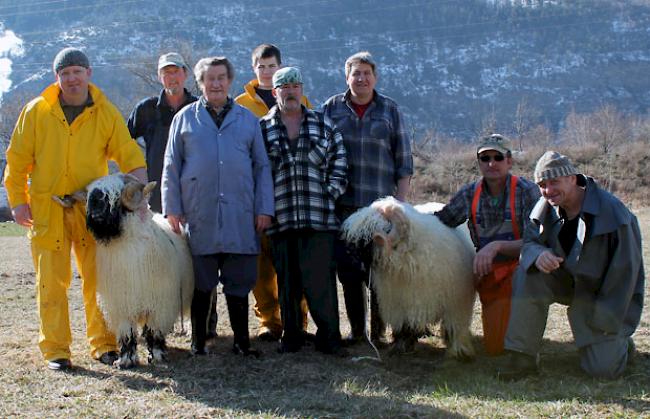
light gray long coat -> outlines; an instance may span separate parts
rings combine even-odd
[[[255,217],[260,214],[274,216],[273,186],[269,163],[258,120],[250,111],[236,104],[227,114],[219,129],[200,100],[187,106],[177,113],[171,124],[164,162],[161,188],[163,213],[183,216],[187,223],[189,242],[193,256],[220,253],[257,254],[260,249],[259,238],[255,230]]]

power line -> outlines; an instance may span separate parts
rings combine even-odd
[[[53,13],[66,12],[74,10],[80,10],[108,6],[112,8],[125,4],[138,3],[143,2],[158,3],[157,1],[147,0],[127,0],[119,2],[93,3],[70,7],[65,7],[58,9],[34,10],[11,13],[0,14],[0,18],[8,17],[43,14],[44,13]],[[271,9],[275,10],[279,8],[294,7],[309,7],[314,4],[323,3],[331,3],[331,0],[320,0],[301,3],[287,3],[278,5],[260,6],[255,6],[255,10],[262,10]],[[27,6],[38,5],[43,5],[65,3],[67,0],[54,0],[30,4]],[[15,8],[19,6],[0,7],[1,8]]]
[[[71,32],[90,29],[94,30],[111,29],[122,26],[134,27],[139,25],[172,23],[180,19],[178,18],[170,18],[168,19],[157,19],[138,21],[117,21],[102,25],[94,25],[89,28],[87,25],[70,28],[66,29],[67,32]],[[365,13],[379,13],[391,10],[416,7],[430,5],[429,2],[414,4],[402,4],[394,6],[379,8],[374,8],[370,10],[356,10],[315,15],[301,17],[301,22],[321,19],[327,17],[341,16]],[[36,35],[40,35],[56,33],[60,33],[60,30],[49,30],[45,31],[36,31],[21,33],[21,37],[26,37]],[[269,24],[287,21],[283,17],[278,19],[264,20],[264,24]],[[198,15],[184,14],[182,19],[204,18],[204,15]],[[448,0],[435,4],[438,5],[453,3],[458,0]],[[44,41],[35,41],[28,44],[36,44],[45,43]],[[166,33],[168,30],[160,30],[153,33]],[[182,31],[194,30],[183,28]],[[318,4],[323,2],[314,2]]]
[[[429,36],[426,41],[415,37],[405,40],[392,40],[394,44],[406,44],[411,43],[430,44],[436,41],[453,38],[459,38],[484,35],[488,32],[474,32],[460,31],[460,29],[468,29],[488,26],[492,27],[497,23],[501,23],[501,20],[490,20],[479,22],[474,22],[462,24],[388,31],[384,31],[382,35],[399,35],[399,34],[457,30],[458,33],[439,36]],[[343,45],[350,44],[350,38],[328,38],[283,42],[283,45],[310,45],[309,49],[293,50],[292,53],[302,53],[338,49]],[[533,29],[537,31],[552,28],[606,23],[609,20],[591,20],[589,21],[551,24],[544,26],[538,26]],[[575,14],[559,14],[555,15],[528,17],[509,20],[508,23],[517,23],[580,16]],[[143,35],[148,35],[164,33],[170,34],[188,30],[183,28],[176,30],[160,30],[139,32]],[[14,67],[30,67],[49,66],[51,63],[16,63]],[[513,28],[508,30],[498,29],[498,33],[512,33],[524,30],[531,31],[531,28]],[[113,60],[109,58],[102,63],[95,64],[94,67],[102,67],[111,66],[111,61],[119,64],[121,60]],[[334,42],[338,45],[331,47],[313,47],[313,43]],[[238,47],[227,47],[220,50],[224,52],[240,51]],[[375,42],[358,42],[363,45],[382,45],[385,41]],[[377,37],[373,33],[367,36]]]

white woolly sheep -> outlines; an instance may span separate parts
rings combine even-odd
[[[97,241],[97,288],[99,304],[109,328],[117,335],[120,346],[120,357],[117,363],[120,368],[130,368],[138,365],[137,344],[137,324],[143,325],[143,334],[148,346],[150,363],[166,361],[165,337],[173,328],[175,322],[180,313],[189,313],[194,285],[194,279],[190,252],[185,237],[174,233],[162,215],[152,213],[147,207],[147,199],[156,182],[151,182],[145,186],[131,175],[113,174],[96,180],[87,186],[87,227]],[[55,199],[63,205],[69,204],[65,200]],[[80,199],[77,193],[73,198]]]
[[[472,268],[472,263],[475,252],[466,227],[450,228],[441,223],[438,218],[429,214],[442,207],[442,204],[430,203],[416,208],[389,197],[378,200],[350,216],[343,224],[342,235],[347,242],[362,245],[373,239],[372,286],[377,295],[381,315],[397,335],[402,328],[408,328],[420,332],[441,320],[444,327],[449,355],[462,360],[472,359],[474,352],[471,339],[470,327],[475,296]]]

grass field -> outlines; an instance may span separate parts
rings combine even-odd
[[[0,237],[9,237],[24,236],[26,233],[26,229],[23,227],[13,222],[2,222],[0,225]]]
[[[229,352],[232,338],[225,309],[223,293],[219,295],[219,337],[212,344],[213,355],[196,358],[189,355],[189,320],[170,337],[171,361],[167,366],[142,366],[136,370],[122,371],[102,365],[90,358],[84,334],[85,329],[78,277],[73,279],[70,295],[73,362],[76,367],[70,374],[46,370],[37,347],[38,334],[34,276],[27,238],[16,236],[16,229],[1,225],[0,230],[2,251],[0,277],[4,288],[0,296],[0,417],[276,417],[650,417],[650,314],[647,309],[635,337],[640,355],[622,378],[614,381],[600,381],[586,377],[580,370],[564,307],[554,306],[551,311],[542,352],[541,375],[505,385],[492,377],[500,358],[488,358],[481,351],[473,363],[464,364],[445,358],[441,340],[436,337],[421,339],[413,355],[389,358],[382,350],[383,361],[342,359],[319,354],[309,347],[297,354],[279,355],[274,344],[252,341],[265,354],[259,359],[243,359]],[[638,211],[644,236],[650,241],[650,209]],[[480,348],[480,313],[477,305],[473,327],[476,347]],[[353,348],[354,356],[374,356],[369,345]],[[650,248],[647,240],[644,244],[644,259],[647,267],[650,261]],[[342,333],[349,328],[342,314]],[[251,314],[251,333],[257,327]],[[147,359],[141,344],[140,359]]]

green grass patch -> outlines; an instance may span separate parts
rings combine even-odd
[[[24,236],[27,232],[26,228],[17,224],[13,222],[2,222],[0,225],[0,237],[9,237]]]

